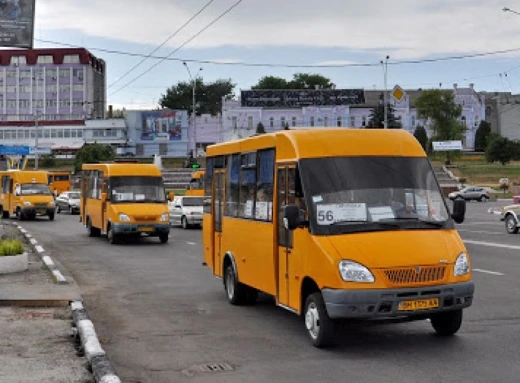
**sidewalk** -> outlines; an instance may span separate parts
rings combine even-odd
[[[87,369],[85,358],[77,353],[74,339],[71,335],[72,323],[72,316],[69,306],[70,301],[81,299],[78,288],[71,279],[68,284],[58,284],[54,282],[52,275],[37,253],[33,252],[28,242],[16,227],[7,219],[3,226],[4,238],[14,238],[22,240],[29,255],[29,267],[27,271],[14,274],[0,275],[0,346],[0,383],[36,383],[67,382],[90,383],[95,381],[92,375]]]

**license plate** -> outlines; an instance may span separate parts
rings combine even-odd
[[[46,213],[46,209],[38,209],[36,210],[37,214],[44,214]]]
[[[440,307],[439,306],[439,298],[430,298],[432,299],[407,301],[403,301],[399,303],[398,311],[409,311],[426,310]]]
[[[142,232],[153,232],[154,230],[154,228],[152,227],[141,227],[139,230]]]

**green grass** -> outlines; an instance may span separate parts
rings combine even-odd
[[[22,254],[24,253],[24,247],[22,242],[18,240],[5,240],[0,242],[0,256],[12,256]]]

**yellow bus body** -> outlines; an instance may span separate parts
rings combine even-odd
[[[185,195],[188,196],[204,196],[204,185],[205,171],[198,171],[193,174],[193,175],[192,179],[191,179],[189,187]]]
[[[22,219],[28,218],[33,219],[38,215],[44,215],[53,220],[55,216],[55,204],[54,199],[48,187],[48,175],[46,171],[9,170],[0,172],[1,191],[0,198],[0,206],[3,218],[8,218],[12,214],[16,214],[17,218]],[[40,190],[36,193],[30,190],[33,184]]]
[[[169,211],[161,171],[155,164],[117,163],[109,163],[105,164],[83,164],[82,171],[80,213],[81,221],[87,228],[90,236],[107,235],[111,243],[115,243],[129,235],[146,235],[160,238],[162,244],[167,242],[170,229]]]
[[[58,196],[62,193],[66,191],[71,191],[71,173],[62,171],[49,171],[48,174],[48,181],[51,192]]]
[[[417,229],[361,231],[338,235],[315,235],[309,225],[287,230],[283,220],[284,208],[296,199],[290,185],[290,177],[297,177],[301,163],[310,164],[314,161],[365,160],[370,164],[373,158],[387,158],[391,161],[418,161],[431,170],[431,166],[421,146],[413,136],[402,130],[313,129],[281,132],[261,135],[208,147],[205,190],[205,208],[203,218],[203,250],[205,263],[216,277],[222,278],[226,289],[228,280],[227,269],[233,274],[241,295],[227,296],[232,304],[253,303],[258,291],[272,295],[279,306],[306,317],[311,331],[314,312],[305,312],[309,297],[322,300],[308,307],[324,306],[331,322],[342,319],[379,319],[384,317],[439,318],[447,312],[456,313],[471,305],[474,290],[467,251],[453,224],[450,212],[443,229],[428,226]],[[228,214],[227,210],[237,198],[230,173],[236,174],[233,160],[240,158],[240,172],[247,172],[247,162],[261,161],[259,153],[274,149],[272,207],[267,210],[268,219],[247,219],[234,212]],[[349,269],[357,266],[342,261],[351,261],[368,269],[374,279],[372,283],[345,280],[339,268],[340,263]],[[311,206],[323,197],[303,195],[303,199]],[[442,209],[442,205],[434,209],[432,201],[427,202],[428,215]],[[464,274],[455,276],[454,269],[456,263],[464,266]],[[439,187],[432,170],[430,182],[432,190]],[[314,346],[320,346],[323,338],[311,336]],[[409,301],[422,301],[412,304],[399,296],[403,292]],[[400,311],[405,305],[412,305],[410,311]],[[429,310],[421,310],[422,305],[430,304]],[[360,183],[371,174],[361,175]],[[308,214],[316,216],[312,208],[307,210]],[[313,181],[307,180],[303,192]],[[422,302],[427,297],[434,298],[429,302]],[[317,167],[314,174],[320,174],[321,169]],[[234,283],[231,275],[230,284]]]

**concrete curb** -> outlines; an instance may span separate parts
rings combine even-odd
[[[95,329],[94,324],[89,320],[87,312],[80,301],[71,302],[71,307],[74,324],[79,335],[82,347],[86,357],[92,368],[93,375],[98,383],[121,383],[121,381],[116,374],[114,369],[99,341]]]
[[[69,283],[58,268],[49,255],[47,255],[45,250],[42,246],[38,244],[37,240],[30,234],[29,234],[27,230],[17,223],[13,223],[14,226],[17,227],[24,237],[30,242],[31,246],[41,259],[47,268],[51,273],[56,283],[61,284],[67,284]]]

